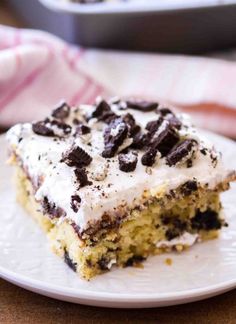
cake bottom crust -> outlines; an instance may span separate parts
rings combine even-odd
[[[67,219],[58,221],[50,219],[50,215],[43,215],[41,205],[35,200],[33,186],[22,169],[18,167],[16,172],[17,200],[36,221],[47,234],[52,250],[59,256],[75,271],[82,277],[88,280],[96,275],[104,272],[110,270],[114,264],[120,267],[133,266],[137,266],[150,255],[154,255],[172,251],[181,252],[198,241],[206,240],[216,238],[224,222],[220,215],[221,205],[219,199],[219,192],[227,189],[228,183],[223,184],[215,190],[208,190],[200,188],[193,193],[186,196],[180,196],[176,199],[168,200],[167,195],[163,195],[163,201],[158,198],[157,202],[153,202],[143,210],[134,210],[130,212],[130,216],[125,220],[116,228],[110,228],[104,229],[90,237],[83,239],[79,236],[74,227]]]

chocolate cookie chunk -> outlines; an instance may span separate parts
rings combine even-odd
[[[158,107],[158,103],[156,102],[140,100],[128,100],[127,102],[126,100],[127,107],[132,109],[139,110],[143,112],[149,112],[154,110]]]
[[[137,153],[134,152],[130,152],[126,154],[119,154],[118,158],[119,164],[119,169],[124,172],[131,172],[135,170],[137,163],[138,159],[137,157]]]
[[[61,160],[61,162],[63,162],[67,164],[68,166],[80,168],[87,166],[92,162],[92,157],[85,151],[80,147],[78,146],[76,147],[72,147],[69,151],[64,154]]]
[[[43,136],[55,136],[54,131],[47,126],[46,127],[46,122],[44,121],[40,121],[38,122],[37,122],[33,124],[32,125],[32,129],[35,134]]]
[[[117,118],[112,121],[106,128],[103,135],[104,139],[105,148],[103,152],[102,151],[102,156],[106,158],[110,158],[114,156],[118,149],[125,139],[127,137],[129,128],[122,118]]]
[[[192,153],[193,148],[197,145],[196,141],[192,139],[187,139],[178,144],[173,147],[167,156],[166,159],[168,165],[171,166],[175,165],[181,161],[184,160],[188,159]]]
[[[152,143],[152,147],[156,149],[161,153],[162,157],[165,157],[170,151],[177,143],[179,140],[179,136],[175,129],[172,128],[170,124],[167,124],[166,127]]]
[[[76,132],[75,130],[76,135],[85,135],[90,133],[91,131],[90,127],[81,123],[82,124],[79,124],[76,128]]]
[[[147,152],[146,151],[142,157],[141,161],[143,165],[148,166],[152,166],[155,162],[157,154],[157,149],[151,147],[151,148],[148,149]]]
[[[86,172],[85,168],[78,168],[74,170],[74,173],[78,182],[79,182],[79,188],[85,187],[85,186],[93,184],[92,183],[92,182],[88,180],[87,172]]]
[[[58,107],[54,109],[52,113],[52,117],[59,119],[67,119],[65,118],[69,117],[70,112],[70,108],[68,104],[66,102],[62,102]]]

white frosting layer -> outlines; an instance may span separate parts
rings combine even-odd
[[[158,242],[156,245],[157,248],[163,248],[167,247],[171,248],[177,245],[192,246],[198,239],[199,235],[197,234],[193,234],[186,232],[180,236],[173,239],[169,241],[165,240]]]
[[[94,183],[90,186],[86,186],[78,190],[78,185],[74,173],[74,168],[60,162],[62,156],[72,145],[75,137],[69,136],[62,140],[44,136],[36,135],[32,130],[32,124],[17,125],[10,129],[7,135],[7,139],[15,153],[19,157],[33,182],[37,185],[39,178],[43,178],[43,182],[36,192],[35,197],[39,201],[46,197],[57,206],[62,208],[66,213],[66,217],[76,223],[82,231],[94,222],[100,219],[104,212],[111,212],[121,205],[135,206],[139,201],[144,191],[149,189],[154,196],[161,188],[165,190],[173,189],[189,180],[195,178],[201,185],[208,184],[209,188],[213,188],[225,178],[228,172],[223,166],[219,154],[217,164],[213,165],[209,152],[205,155],[198,150],[192,168],[180,165],[169,167],[166,163],[165,158],[159,159],[151,169],[144,166],[140,162],[143,152],[138,151],[138,163],[135,171],[128,173],[120,171],[117,156],[108,160],[103,158],[100,153],[104,150],[103,129],[107,125],[95,119],[91,119],[88,124],[92,129],[91,134],[75,138],[75,143],[81,147],[93,157],[92,163],[87,167],[89,180]],[[206,147],[213,152],[213,147],[191,124],[186,115],[178,115],[184,125],[180,131],[182,138],[195,138],[199,143],[200,147]],[[143,129],[148,121],[158,119],[156,112],[144,113],[134,110],[118,111],[114,104],[113,109],[119,114],[132,113],[136,121]],[[74,111],[66,122],[72,125],[72,119],[76,117],[81,118],[81,113],[93,111],[94,106],[80,106],[78,112]],[[77,214],[71,209],[71,196],[76,193],[81,197],[81,204]]]

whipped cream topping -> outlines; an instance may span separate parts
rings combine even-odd
[[[106,124],[96,118],[91,118],[86,123],[87,117],[93,113],[95,106],[82,105],[77,108],[71,108],[70,114],[64,121],[73,128],[71,134],[64,137],[42,136],[37,134],[33,131],[31,123],[19,124],[11,128],[7,134],[7,139],[12,150],[22,163],[23,167],[27,172],[36,190],[35,195],[36,200],[42,202],[45,197],[56,206],[64,210],[66,218],[74,222],[82,232],[101,219],[103,214],[116,212],[118,206],[127,206],[131,208],[138,206],[145,191],[155,194],[164,189],[166,191],[174,189],[188,181],[194,179],[200,186],[207,185],[211,189],[227,177],[228,171],[223,166],[220,155],[215,150],[212,144],[197,130],[192,126],[189,117],[184,114],[176,114],[177,118],[183,123],[179,132],[181,139],[191,138],[196,140],[198,144],[198,149],[195,153],[191,168],[181,164],[169,167],[164,156],[162,159],[158,153],[155,163],[149,168],[141,163],[141,157],[145,151],[136,149],[138,160],[135,170],[131,172],[123,172],[119,168],[118,154],[110,158],[101,157],[104,149],[104,139],[103,134]],[[80,147],[92,157],[92,162],[86,167],[87,177],[92,184],[80,188],[74,172],[74,168],[61,161],[62,155],[74,145]],[[124,104],[115,104],[110,102],[113,112],[119,115],[131,114],[144,132],[148,122],[158,119],[159,115],[155,111],[147,112],[131,109],[120,109]],[[76,128],[75,119],[83,121],[91,130],[89,134],[73,136]],[[80,195],[81,201],[77,213],[71,208],[71,197],[76,194]],[[119,128],[114,130],[116,136]]]

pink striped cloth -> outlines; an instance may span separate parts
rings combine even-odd
[[[131,96],[158,100],[175,105],[184,111],[194,115],[196,123],[200,126],[231,137],[236,138],[236,63],[210,58],[169,55],[118,52],[97,50],[86,50],[70,45],[55,37],[44,32],[28,30],[21,30],[8,27],[0,26],[0,125],[7,127],[15,123],[43,118],[59,100],[64,99],[69,103],[75,105],[79,103],[93,103],[98,94],[104,97],[116,95],[123,97]]]

